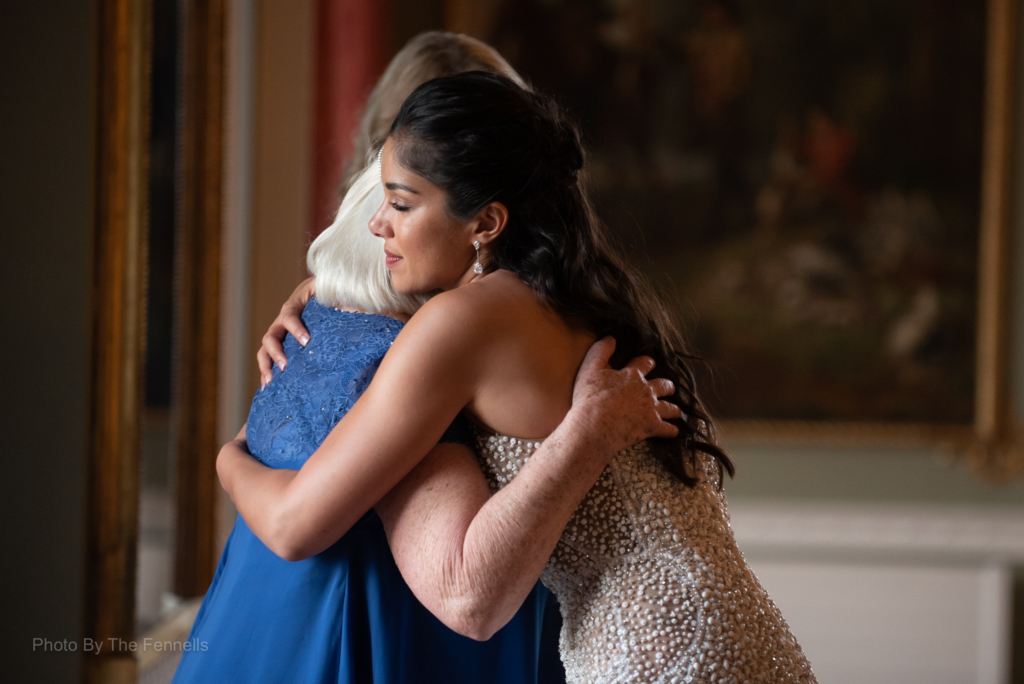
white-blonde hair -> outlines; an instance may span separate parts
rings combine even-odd
[[[379,168],[375,155],[369,164],[355,176],[332,224],[313,241],[307,253],[307,268],[315,277],[316,299],[324,305],[339,308],[354,308],[377,314],[398,313],[413,314],[426,302],[427,296],[401,294],[394,289],[389,272],[385,264],[383,240],[369,232],[369,222],[384,200],[384,192],[381,181]]]

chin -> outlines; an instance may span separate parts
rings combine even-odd
[[[405,295],[415,296],[437,291],[441,289],[440,280],[434,273],[420,274],[418,276],[405,272],[397,272],[392,269],[391,276],[391,284],[398,293]]]
[[[392,277],[391,279],[392,285],[397,292],[404,295],[413,295],[420,294],[422,290],[417,289],[414,284],[410,283],[407,278],[403,278],[392,273]]]

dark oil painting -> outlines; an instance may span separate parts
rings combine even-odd
[[[448,13],[478,36],[496,47],[536,88],[555,96],[581,123],[590,153],[588,179],[598,212],[640,268],[665,292],[678,321],[711,370],[700,377],[705,397],[718,417],[740,419],[968,423],[973,413],[974,350],[986,4],[977,0],[488,0],[449,3]]]

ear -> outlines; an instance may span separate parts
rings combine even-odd
[[[471,227],[474,239],[480,241],[482,246],[492,243],[504,230],[507,226],[509,215],[507,208],[501,202],[492,202],[484,207],[474,218]]]

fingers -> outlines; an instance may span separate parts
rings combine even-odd
[[[655,397],[659,398],[673,395],[675,391],[674,383],[671,380],[663,378],[658,378],[648,381],[648,383]]]
[[[306,346],[311,338],[300,317],[306,305],[315,292],[313,278],[309,278],[299,285],[288,300],[282,306],[279,314],[262,339],[262,346],[257,355],[261,378],[261,389],[272,380],[272,367],[275,362],[282,371],[287,367],[287,358],[284,352],[282,343],[287,334],[291,333],[301,345]]]
[[[679,428],[669,423],[662,421],[660,421],[658,425],[655,427],[653,436],[655,437],[668,438],[670,439],[679,436]]]
[[[682,418],[683,413],[680,407],[670,402],[664,401],[658,401],[656,405],[656,411],[659,417],[662,421]]]
[[[288,332],[290,332],[302,346],[306,346],[309,341],[309,334],[307,330],[304,326],[299,315],[290,310],[286,311],[283,308],[280,322]]]
[[[257,358],[260,374],[260,388],[263,389],[272,378],[272,368],[273,362],[265,348],[261,347],[257,353]]]
[[[666,422],[667,420],[678,419],[682,418],[684,414],[680,407],[670,402],[664,401],[658,401],[656,405],[656,409],[659,419],[654,427],[653,432],[653,437],[673,438],[679,435],[679,428],[671,423]]]
[[[285,354],[280,340],[269,332],[264,335],[262,342],[263,346],[262,348],[278,366],[282,371],[287,367],[287,358]]]
[[[582,375],[585,372],[591,372],[597,370],[602,370],[608,367],[608,362],[614,352],[616,343],[613,337],[605,337],[595,342],[588,351],[581,365],[578,375]]]
[[[311,297],[315,295],[315,278],[311,277],[299,284],[281,308],[278,316],[268,330],[267,334],[277,337],[280,342],[289,331],[304,347],[309,342],[309,334],[302,322],[300,317]]]
[[[644,379],[649,372],[655,367],[655,363],[654,359],[648,356],[641,356],[633,359],[626,364],[623,368],[623,370],[635,370],[639,372]]]

